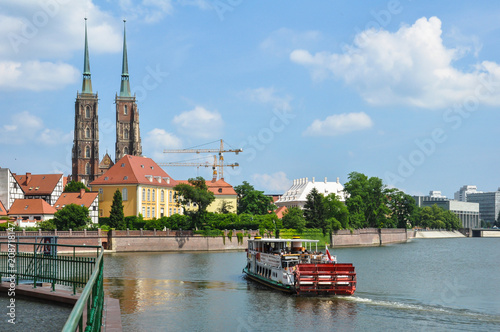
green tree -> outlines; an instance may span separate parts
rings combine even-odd
[[[229,202],[225,200],[222,200],[221,204],[218,210],[218,213],[223,214],[227,214],[231,213],[232,208],[233,210],[233,205]]]
[[[79,181],[75,181],[73,180],[66,184],[66,185],[64,189],[64,192],[80,192],[80,189],[85,189],[86,193],[87,192],[91,191],[86,187],[85,184]]]
[[[254,190],[256,189],[246,181],[245,181],[240,185],[234,188],[238,196],[238,205],[237,209],[239,214],[243,214],[264,215],[274,211],[275,207],[272,198],[268,196],[264,195],[263,191]]]
[[[380,228],[386,226],[388,217],[390,211],[387,206],[387,198],[384,191],[385,186],[380,178],[374,177],[369,178],[364,174],[352,171],[349,175],[349,181],[344,185],[344,190],[348,195],[346,205],[350,214],[355,222],[357,227],[376,227]]]
[[[333,230],[337,230],[342,228],[345,229],[349,227],[349,212],[345,204],[339,200],[337,196],[333,193],[324,197],[324,202],[326,219],[331,221],[329,223]]]
[[[395,226],[399,228],[407,228],[408,224],[412,224],[412,218],[414,217],[414,213],[416,209],[416,206],[414,198],[400,190],[395,188],[391,189],[387,189],[385,192],[387,196],[388,200],[388,206],[391,211],[391,218]]]
[[[210,191],[209,191],[204,179],[202,177],[192,178],[188,180],[189,184],[180,183],[173,188],[176,192],[175,197],[178,203],[184,206],[184,210],[191,220],[191,228],[198,230],[198,229],[205,221],[207,207],[215,200],[215,195]],[[186,209],[187,203],[194,203],[196,208],[197,209]]]
[[[39,223],[38,226],[42,231],[54,231],[56,228],[56,226],[53,219],[48,219],[50,220],[45,220]]]
[[[89,217],[89,212],[87,207],[74,204],[70,204],[55,213],[53,220],[57,230],[70,230],[68,229],[76,230],[80,230],[86,227],[91,221]]]
[[[108,225],[109,227],[117,229],[125,229],[126,227],[123,209],[122,198],[121,192],[118,188],[113,195],[113,200],[110,212],[110,215]]]
[[[306,226],[309,228],[319,228],[323,230],[324,234],[328,233],[329,228],[327,222],[326,209],[324,203],[324,199],[323,195],[318,192],[316,188],[313,188],[310,193],[306,197],[306,202],[304,206],[304,217],[306,221]]]
[[[303,210],[298,207],[289,207],[285,213],[284,212],[282,220],[284,228],[288,228],[295,229],[299,232],[302,233],[306,225],[306,221],[304,217]]]

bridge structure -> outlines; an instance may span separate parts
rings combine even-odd
[[[469,232],[469,236],[472,237],[500,237],[500,229],[486,228],[474,228]]]
[[[33,293],[44,283],[50,284],[51,291],[55,293],[56,285],[70,286],[74,301],[73,309],[62,331],[101,331],[103,324],[104,298],[103,278],[104,274],[103,263],[103,246],[90,246],[58,244],[56,239],[37,238],[35,242],[25,242],[26,239],[17,239],[13,237],[6,241],[0,241],[0,275],[3,286],[15,289],[24,287],[28,284],[32,284]],[[83,254],[80,251],[82,247],[86,249],[87,253]],[[77,294],[77,290],[81,290],[81,294]],[[8,286],[4,286],[6,281]]]

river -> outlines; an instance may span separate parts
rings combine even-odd
[[[122,322],[125,331],[367,331],[407,331],[487,331],[500,330],[500,239],[486,238],[454,238],[450,239],[417,239],[405,244],[371,247],[333,249],[340,262],[352,262],[356,267],[358,283],[356,293],[350,297],[298,297],[271,290],[244,278],[241,271],[245,264],[245,252],[118,253],[105,255],[105,292],[111,297],[120,299]]]

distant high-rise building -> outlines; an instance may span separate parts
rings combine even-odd
[[[90,70],[88,45],[87,36],[87,20],[85,17],[85,38],[84,65],[82,89],[81,93],[77,93],[77,97],[75,103],[75,115],[74,138],[72,153],[72,179],[76,181],[82,181],[87,184],[94,180],[98,176],[99,156],[99,141],[98,118],[98,96],[92,92],[91,75]]]
[[[122,68],[120,94],[115,96],[116,112],[116,135],[115,158],[115,163],[125,155],[142,156],[142,150],[139,123],[139,113],[135,96],[131,96],[128,68],[125,24],[124,27]]]
[[[467,194],[467,202],[472,202],[479,203],[480,218],[486,222],[493,223],[497,220],[500,210],[500,188],[495,192],[471,193]]]
[[[482,193],[482,191],[477,191],[477,187],[474,185],[465,185],[459,189],[454,195],[454,199],[458,201],[467,201],[467,195],[471,193]]]

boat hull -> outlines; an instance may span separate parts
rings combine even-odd
[[[296,294],[296,290],[292,286],[286,285],[281,284],[263,277],[257,274],[255,274],[251,272],[246,268],[244,268],[243,271],[249,279],[274,289],[282,291],[288,293]]]

